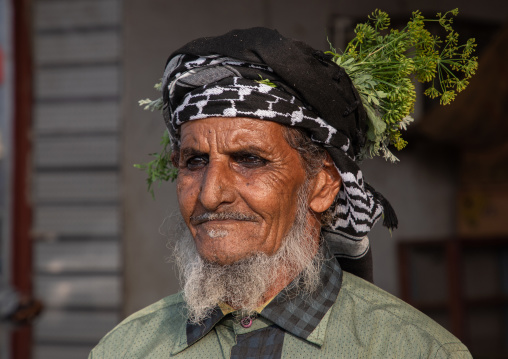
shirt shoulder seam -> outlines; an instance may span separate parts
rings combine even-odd
[[[181,292],[171,295],[160,300],[132,314],[123,320],[107,333],[100,341],[97,346],[107,341],[109,336],[119,329],[131,325],[138,320],[153,315],[162,310],[167,309],[170,307],[181,305],[184,301]]]
[[[446,346],[451,345],[456,345],[460,344],[462,348],[458,348],[452,351],[456,353],[459,352],[465,352],[469,353],[469,351],[466,346],[459,341],[458,340],[454,342],[440,343],[441,344],[437,350],[436,353],[433,358],[438,358],[439,353],[445,350],[446,354],[450,354],[453,353],[449,351],[446,347]]]
[[[168,309],[170,307],[177,306],[185,302],[184,301],[181,292],[171,295],[160,300],[132,314],[126,318],[116,326],[118,327],[129,323],[134,321],[156,313],[162,310]]]

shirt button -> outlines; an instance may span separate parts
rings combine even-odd
[[[250,328],[253,322],[253,319],[249,316],[247,316],[242,319],[241,319],[240,323],[243,328]]]

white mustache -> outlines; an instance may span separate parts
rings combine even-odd
[[[254,221],[258,218],[253,215],[236,212],[222,212],[218,213],[212,212],[206,212],[196,216],[191,216],[190,219],[191,224],[196,225],[209,221],[218,220],[228,220],[249,221]]]

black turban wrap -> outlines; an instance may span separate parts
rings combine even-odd
[[[179,144],[179,129],[182,123],[209,117],[247,117],[272,121],[288,126],[300,128],[315,142],[320,144],[329,152],[342,178],[343,185],[331,209],[333,219],[330,224],[322,228],[322,232],[331,249],[343,266],[353,263],[352,272],[372,281],[370,250],[367,234],[384,211],[389,214],[390,221],[384,223],[389,227],[396,227],[396,218],[388,202],[377,192],[364,182],[362,172],[355,161],[365,141],[367,126],[367,118],[358,93],[344,69],[333,63],[327,55],[314,49],[302,42],[283,37],[277,31],[264,28],[253,28],[244,30],[235,30],[221,36],[201,38],[193,41],[176,51],[169,57],[162,81],[163,105],[164,118],[173,142]]]

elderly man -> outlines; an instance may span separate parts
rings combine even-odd
[[[396,223],[387,201],[364,182],[355,158],[363,145],[367,129],[365,112],[348,76],[325,56],[302,43],[285,38],[275,31],[257,28],[230,32],[220,37],[198,39],[178,50],[169,59],[163,79],[164,116],[173,142],[172,163],[178,168],[177,191],[181,214],[188,230],[175,243],[175,257],[183,276],[183,292],[166,298],[129,317],[108,334],[92,352],[89,358],[279,358],[283,357],[348,358],[470,358],[467,349],[454,337],[420,312],[371,284],[370,255],[367,234],[384,210],[387,214],[385,224],[394,227]]]

